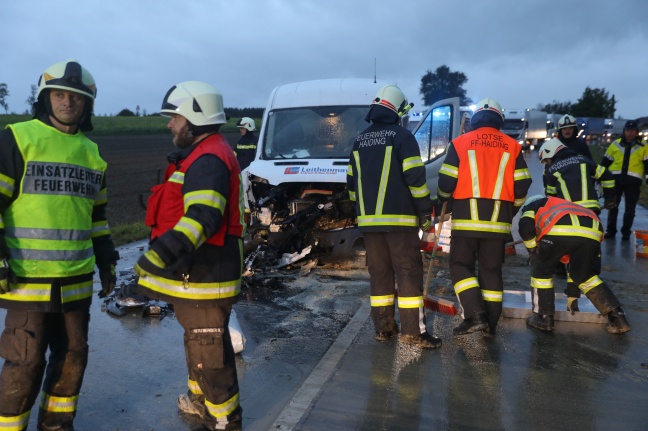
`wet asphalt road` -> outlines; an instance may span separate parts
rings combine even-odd
[[[634,243],[617,240],[603,242],[603,277],[624,304],[633,332],[619,336],[608,334],[600,324],[557,322],[555,333],[541,333],[526,327],[523,319],[502,319],[495,340],[483,340],[479,334],[454,339],[451,334],[460,318],[433,313],[428,315],[428,328],[445,341],[441,350],[420,352],[400,345],[397,341],[378,343],[373,340],[373,328],[368,315],[368,279],[361,257],[345,266],[325,265],[304,276],[298,270],[266,275],[279,281],[271,291],[248,292],[234,308],[248,344],[238,360],[245,430],[483,430],[610,429],[645,430],[648,422],[648,370],[640,365],[648,362],[648,259],[635,258]],[[77,431],[93,430],[164,431],[193,429],[199,421],[177,413],[174,400],[187,389],[181,328],[173,316],[143,318],[138,311],[118,319],[102,311],[100,299],[93,304],[90,332],[90,357],[75,423]],[[522,254],[506,260],[505,275],[518,286],[524,286],[529,275]],[[127,273],[139,251],[136,244],[125,247],[119,269]],[[541,193],[540,167],[533,152],[528,161],[535,178],[531,194]],[[648,210],[639,207],[634,229],[648,230]],[[35,429],[34,412],[29,429]]]

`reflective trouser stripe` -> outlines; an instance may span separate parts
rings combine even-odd
[[[17,416],[0,416],[0,431],[22,431],[26,430],[29,420],[31,410]]]
[[[395,299],[395,295],[391,294],[393,295],[386,295],[376,296],[374,295],[370,296],[370,303],[371,307],[379,307],[392,306],[394,303]]]
[[[457,295],[462,292],[468,289],[473,288],[479,288],[479,284],[477,278],[473,277],[472,277],[465,279],[458,282],[454,285],[454,290]]]
[[[44,410],[51,412],[60,413],[64,413],[75,412],[77,405],[79,396],[77,395],[70,397],[59,397],[47,394],[43,391],[41,394],[41,402],[40,407]]]
[[[598,286],[604,282],[596,275],[594,275],[594,276],[579,285],[580,290],[584,293],[586,294],[587,293],[592,289]]]
[[[485,301],[496,302],[502,302],[503,300],[503,293],[502,291],[482,290],[482,294],[483,298]]]
[[[418,308],[423,307],[423,296],[405,297],[399,296],[398,301],[398,307],[401,308]]]
[[[203,395],[203,393],[197,381],[193,380],[190,378],[188,378],[188,387],[190,392],[196,395]]]
[[[554,294],[553,289],[554,287],[552,278],[544,279],[531,277],[530,283],[532,290],[532,311],[541,314],[549,314],[553,305],[554,299]]]
[[[239,393],[238,393],[224,403],[220,404],[214,404],[205,399],[205,404],[211,416],[215,418],[220,418],[225,417],[232,413],[239,405]]]

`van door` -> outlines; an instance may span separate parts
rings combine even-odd
[[[463,132],[459,129],[462,128],[460,106],[459,107],[460,99],[456,97],[439,101],[435,103],[425,112],[413,133],[419,145],[422,160],[425,165],[427,184],[432,196],[436,195],[438,179],[438,174],[444,160],[449,143]]]

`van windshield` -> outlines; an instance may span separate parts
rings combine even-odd
[[[364,120],[370,106],[344,106],[304,107],[271,111],[268,115],[262,154],[264,159],[272,159],[349,158],[356,137],[370,125]]]
[[[524,127],[524,120],[520,119],[505,119],[504,124],[502,127],[503,130],[522,130]]]

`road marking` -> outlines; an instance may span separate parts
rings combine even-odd
[[[336,369],[339,362],[369,317],[370,311],[370,302],[363,299],[362,304],[350,321],[333,343],[288,404],[279,415],[272,426],[271,430],[291,431],[295,428],[325,384]]]

